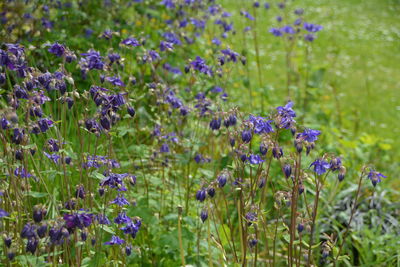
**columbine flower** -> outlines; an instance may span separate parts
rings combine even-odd
[[[201,202],[202,202],[206,199],[206,195],[207,195],[206,191],[203,187],[202,189],[198,190],[196,194],[196,199]]]
[[[242,140],[245,144],[246,143],[250,142],[252,138],[252,134],[250,130],[244,130],[241,135],[242,136]]]
[[[249,120],[247,121],[251,122],[254,126],[254,133],[257,134],[268,133],[273,132],[273,129],[271,125],[270,124],[272,121],[259,116],[255,117],[257,116],[250,115]]]
[[[218,130],[220,128],[221,124],[221,118],[216,118],[212,119],[209,125],[212,130]]]
[[[48,52],[49,52],[57,56],[58,57],[62,57],[64,55],[65,51],[66,50],[64,46],[56,42],[53,44],[52,44],[48,50]]]
[[[122,239],[117,236],[113,235],[110,241],[103,243],[106,245],[121,245],[125,243],[125,240]]]
[[[119,206],[125,206],[130,204],[128,200],[121,194],[118,194],[116,198],[110,203],[115,204]]]
[[[117,217],[114,218],[114,222],[117,224],[126,224],[131,222],[132,221],[130,217],[126,215],[126,212],[123,212],[119,213]]]
[[[104,78],[107,79],[105,80],[116,86],[124,87],[125,85],[119,77],[115,76],[113,77],[108,77]]]
[[[80,62],[81,67],[83,70],[90,69],[88,70],[96,69],[101,70],[103,69],[105,64],[104,63],[102,60],[102,56],[101,58],[100,53],[94,50],[89,50],[88,52],[80,54],[83,56],[85,56],[85,58],[82,58]]]
[[[292,172],[292,169],[290,164],[285,164],[284,168],[283,166],[283,171],[285,175],[286,178],[289,178]]]
[[[200,216],[201,219],[203,223],[207,220],[208,216],[208,214],[207,210],[202,210]]]
[[[292,108],[293,107],[293,103],[294,102],[290,101],[284,106],[280,106],[276,108],[277,112],[277,123],[279,128],[283,128],[288,129],[296,122],[293,118],[296,117],[296,113],[294,112]]]
[[[318,138],[318,137],[321,133],[320,131],[311,129],[305,129],[304,132],[298,134],[296,138],[304,140],[308,142],[315,142]]]
[[[379,183],[381,182],[381,178],[386,178],[388,177],[378,172],[373,169],[370,169],[370,172],[368,173],[368,177],[371,181],[374,187]]]
[[[88,214],[83,212],[82,213],[66,214],[65,214],[63,218],[65,222],[65,226],[69,229],[79,228],[80,229],[90,226],[90,225],[92,222],[92,214]]]
[[[252,164],[262,164],[260,163],[264,162],[264,159],[263,161],[259,155],[257,155],[251,154],[248,158],[248,159],[251,165]]]
[[[314,168],[314,172],[318,173],[317,174],[317,175],[321,175],[325,173],[330,167],[330,164],[324,160],[322,159],[317,159],[317,160],[313,162],[310,166],[310,167],[313,166]]]
[[[130,46],[135,47],[140,46],[140,45],[139,41],[135,38],[134,37],[130,37],[126,39],[125,39],[120,43],[127,46]]]
[[[310,23],[304,22],[304,26],[303,26],[306,31],[313,33],[321,31],[324,28],[320,25],[318,25]]]
[[[0,218],[1,218],[9,216],[9,213],[2,209],[0,209]]]
[[[217,177],[218,186],[221,188],[224,187],[227,181],[227,177],[223,174]]]
[[[195,60],[191,61],[191,63],[190,63],[193,69],[197,70],[202,73],[207,74],[205,75],[212,76],[213,74],[213,73],[212,69],[208,66],[206,64],[205,60],[198,56],[197,56]]]

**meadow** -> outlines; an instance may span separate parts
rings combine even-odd
[[[400,113],[399,88],[400,37],[399,2],[395,0],[282,1],[200,0],[10,1],[0,1],[0,170],[0,266],[398,266],[400,241],[398,189]]]

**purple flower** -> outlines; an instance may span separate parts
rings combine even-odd
[[[274,36],[279,37],[283,35],[281,29],[276,28],[272,28],[268,31],[274,35]]]
[[[200,216],[201,219],[203,223],[207,220],[208,216],[208,214],[207,210],[202,210]]]
[[[251,21],[255,20],[253,16],[249,13],[246,11],[241,11],[241,15],[242,15],[250,20],[253,20]]]
[[[116,198],[111,202],[111,204],[115,204],[119,206],[125,206],[130,204],[128,200],[122,195],[124,194],[118,194]]]
[[[265,161],[263,160],[262,160],[260,156],[258,155],[251,154],[248,158],[249,162],[254,165],[255,164],[257,165],[262,163],[263,162]]]
[[[317,175],[321,175],[325,173],[330,167],[330,164],[324,160],[322,159],[316,159],[310,166],[310,167],[313,166],[314,168],[314,172],[318,173],[317,174]]]
[[[309,142],[315,142],[318,138],[318,137],[321,133],[321,132],[317,130],[309,129],[306,128],[304,131],[304,132],[297,134],[297,139],[301,139],[306,141]]]
[[[293,27],[289,25],[287,25],[283,27],[282,26],[281,31],[287,34],[294,34],[296,33]]]
[[[112,84],[116,86],[124,87],[125,85],[120,79],[119,77],[115,76],[113,77],[106,77],[106,80]]]
[[[66,50],[64,46],[56,42],[53,44],[52,44],[48,50],[48,52],[49,52],[57,56],[58,57],[62,57],[64,55],[65,51]]]
[[[217,177],[218,186],[221,188],[224,187],[227,181],[227,177],[223,174]]]
[[[110,241],[103,243],[106,245],[121,245],[125,243],[125,240],[122,239],[117,236],[113,235]]]
[[[228,61],[238,62],[237,61],[237,60],[239,56],[240,55],[236,52],[230,49],[223,49],[222,51],[221,49],[221,53],[225,56],[228,57]]]
[[[135,47],[140,46],[140,44],[138,40],[136,38],[132,37],[127,37],[129,38],[125,39],[120,43],[127,46],[130,46]]]
[[[127,174],[128,173],[120,174],[110,173],[106,178],[101,181],[100,185],[101,187],[108,186],[111,188],[114,188],[118,190],[119,191],[126,191],[127,189],[124,184],[123,181],[123,179],[131,175]]]
[[[29,178],[34,176],[28,172],[24,167],[19,167],[15,169],[14,174],[16,176],[22,178]]]
[[[196,194],[196,199],[201,202],[203,202],[206,198],[207,193],[205,189],[203,188],[199,190],[198,190]]]
[[[274,131],[271,125],[269,124],[273,121],[269,120],[267,120],[264,118],[263,117],[250,115],[249,120],[247,121],[251,122],[254,126],[254,133],[256,134],[269,133]]]
[[[174,44],[169,42],[163,41],[161,41],[159,46],[161,51],[165,51],[167,50],[172,51],[174,48]]]
[[[309,32],[314,33],[321,31],[324,28],[320,25],[314,24],[305,22],[303,26],[305,30]]]
[[[212,77],[213,73],[210,67],[206,65],[206,64],[205,60],[198,56],[197,56],[195,60],[191,61],[191,63],[190,63],[193,68],[194,69],[200,71],[200,72]]]
[[[315,35],[313,34],[306,34],[305,36],[304,34],[304,39],[309,42],[311,42],[315,39]]]
[[[381,178],[386,178],[388,177],[378,172],[373,169],[370,169],[370,172],[368,173],[368,177],[371,181],[374,187],[379,183],[381,182]]]
[[[117,217],[114,218],[114,222],[117,224],[126,224],[131,222],[132,221],[130,217],[126,215],[126,212],[123,212],[119,213]]]
[[[82,213],[65,214],[63,218],[65,222],[65,225],[68,229],[72,229],[77,228],[82,229],[91,225],[92,221],[92,214],[90,214],[82,212]]]
[[[293,103],[294,102],[290,101],[284,106],[280,106],[276,108],[278,115],[278,127],[281,128],[289,129],[296,121],[292,118],[296,117],[296,113],[294,112],[292,108],[293,107]]]
[[[220,46],[221,45],[221,41],[217,38],[215,37],[212,39],[212,43],[215,45]]]
[[[9,216],[9,213],[2,209],[0,209],[0,218],[1,218]]]
[[[283,172],[284,172],[286,178],[289,178],[292,172],[292,169],[290,164],[285,164],[283,168]]]
[[[175,7],[174,1],[172,0],[162,0],[160,3],[160,4],[165,6],[166,8],[170,9],[174,9]]]
[[[221,123],[221,118],[216,118],[212,119],[209,125],[212,130],[216,130],[220,129]]]
[[[248,143],[250,142],[252,138],[252,134],[250,130],[244,130],[241,135],[242,136],[242,140],[244,143]]]
[[[85,58],[82,58],[80,62],[81,68],[84,70],[88,69],[90,70],[95,69],[102,70],[104,67],[104,62],[103,62],[99,52],[96,51],[92,49],[85,53],[80,54],[83,56],[85,56]]]
[[[44,152],[43,152],[47,158],[51,160],[56,164],[58,164],[60,157],[61,156],[55,153],[51,154]]]
[[[161,146],[160,151],[162,153],[169,153],[170,151],[169,145],[167,143],[163,143]]]
[[[43,133],[47,131],[52,125],[53,127],[54,122],[51,120],[45,118],[43,119],[38,120],[38,125],[40,129],[41,132]]]

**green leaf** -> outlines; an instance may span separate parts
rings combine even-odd
[[[48,193],[39,192],[29,191],[27,192],[25,192],[24,195],[26,196],[30,196],[34,198],[40,198],[48,196]]]

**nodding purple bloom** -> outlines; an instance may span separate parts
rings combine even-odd
[[[304,14],[304,9],[303,8],[299,8],[295,10],[294,13],[294,14],[299,15],[299,16]]]
[[[110,225],[111,223],[107,216],[104,214],[99,214],[95,217],[97,221],[97,222],[102,225]]]
[[[249,227],[252,223],[257,221],[257,214],[253,212],[248,212],[245,216],[246,219],[248,223],[248,225]]]
[[[277,123],[279,128],[283,128],[288,129],[292,127],[296,121],[292,118],[296,117],[296,113],[294,112],[292,108],[293,107],[293,103],[294,102],[290,101],[284,106],[280,106],[276,108],[277,111],[278,123]]]
[[[65,51],[66,50],[64,46],[56,42],[53,44],[52,44],[48,50],[48,52],[49,52],[57,56],[58,57],[62,57],[64,55]]]
[[[200,216],[201,219],[203,223],[207,220],[208,216],[208,214],[207,210],[202,210]]]
[[[215,196],[215,188],[213,187],[209,187],[207,190],[208,195],[212,198]]]
[[[285,4],[286,3],[282,2],[277,4],[279,9],[284,9],[285,8]]]
[[[26,248],[26,252],[32,252],[30,253],[34,254],[37,248],[39,241],[38,239],[34,238],[30,238],[27,243]]]
[[[35,237],[36,225],[29,223],[27,223],[23,228],[20,234],[21,238],[25,238],[29,239]]]
[[[44,238],[47,232],[48,227],[47,224],[42,224],[42,225],[38,227],[37,231],[37,235],[41,238]]]
[[[133,237],[131,238],[135,238],[137,233],[139,230],[141,225],[141,221],[140,220],[136,220],[134,221],[128,222],[125,227],[119,229],[122,230],[125,234],[129,234]]]
[[[126,246],[125,248],[125,252],[127,256],[130,256],[132,252],[132,246]]]
[[[321,175],[325,173],[330,167],[330,164],[324,160],[322,159],[316,159],[310,166],[310,167],[313,166],[314,168],[314,172],[318,173],[317,174],[317,175]]]
[[[127,189],[124,184],[123,181],[123,179],[129,176],[131,176],[127,173],[122,174],[110,173],[106,178],[101,181],[100,185],[101,187],[108,186],[111,188],[114,188],[118,190],[119,191],[127,191]]]
[[[125,198],[123,194],[118,194],[116,198],[111,202],[111,204],[115,204],[119,206],[123,206],[130,205],[129,201]]]
[[[90,214],[82,212],[82,213],[65,214],[63,217],[63,218],[65,222],[65,227],[67,227],[69,229],[73,229],[77,228],[82,229],[91,225],[92,221],[92,214]]]
[[[260,3],[257,1],[253,3],[253,5],[255,8],[259,8],[260,7]]]
[[[81,184],[82,185],[78,185],[75,192],[75,197],[78,198],[85,199],[86,193],[83,185]]]
[[[346,168],[344,166],[340,166],[338,174],[338,178],[339,182],[343,181],[345,177],[346,172]]]
[[[0,85],[3,85],[6,81],[6,77],[5,73],[0,73]]]
[[[212,69],[208,66],[206,64],[205,60],[198,56],[196,56],[196,59],[191,61],[190,63],[193,69],[197,70],[202,73],[207,74],[205,75],[212,76],[213,74],[213,73]]]
[[[162,153],[169,153],[170,151],[169,145],[167,143],[163,143],[161,146],[160,151]]]
[[[249,26],[245,27],[243,31],[246,32],[250,31],[252,29],[250,28],[252,27]]]
[[[243,163],[247,161],[248,159],[247,155],[246,154],[242,154],[241,153],[240,158]]]
[[[17,43],[16,44],[8,43],[9,44],[5,44],[7,48],[7,50],[13,54],[17,57],[19,58],[24,55],[24,47]]]
[[[283,35],[281,29],[276,28],[272,28],[268,31],[274,35],[274,36],[279,37]]]
[[[53,127],[54,122],[51,120],[45,118],[43,119],[38,120],[38,125],[40,129],[41,132],[43,133],[47,131],[52,125]]]
[[[314,33],[321,31],[324,28],[320,25],[304,22],[304,25],[303,26],[305,30],[309,32]]]
[[[131,219],[130,217],[126,215],[126,212],[122,212],[120,213],[119,213],[117,217],[114,218],[114,222],[117,224],[127,224],[133,221]]]
[[[219,46],[223,43],[217,38],[215,36],[212,40],[212,43],[215,45]]]
[[[287,25],[283,27],[282,26],[281,31],[287,34],[295,34],[296,32],[292,26],[288,25]]]
[[[266,183],[266,179],[264,178],[263,178],[259,181],[258,186],[259,188],[263,188],[264,187]]]
[[[301,25],[302,21],[302,18],[298,18],[294,21],[293,25],[297,26]]]
[[[192,18],[190,19],[191,23],[192,24],[196,27],[194,28],[203,29],[205,28],[205,23],[207,23],[203,20],[201,20]]]
[[[257,164],[257,165],[262,163],[263,162],[265,161],[261,159],[260,155],[256,155],[252,154],[248,157],[248,159],[251,165],[252,164]]]
[[[298,232],[301,233],[304,229],[304,224],[300,223],[299,223],[297,227]]]
[[[292,172],[292,169],[290,164],[285,164],[283,168],[283,172],[284,172],[286,178],[289,178]]]
[[[273,146],[272,153],[274,158],[278,159],[282,157],[283,155],[283,151],[281,147],[275,146],[274,148]]]
[[[266,143],[261,143],[259,149],[259,150],[262,155],[266,155],[268,151],[269,148],[268,145],[264,144]]]
[[[256,246],[258,242],[258,240],[253,238],[249,240],[248,243],[250,248],[252,248]]]
[[[1,218],[9,216],[9,213],[2,209],[0,209],[0,218]]]
[[[276,18],[277,22],[280,22],[284,19],[280,16],[277,16]]]
[[[127,46],[130,46],[135,47],[140,46],[140,44],[138,40],[136,38],[132,37],[127,37],[129,38],[125,39],[120,43]]]
[[[18,145],[23,141],[25,134],[25,133],[24,129],[16,128],[14,128],[12,139],[12,142]]]
[[[152,61],[155,61],[161,58],[159,54],[154,50],[150,50],[149,49],[148,54]]]
[[[273,121],[270,120],[267,120],[264,118],[263,117],[250,115],[250,116],[248,121],[252,123],[254,126],[254,133],[257,134],[268,133],[273,132],[273,129],[271,125],[269,124]]]
[[[248,19],[253,21],[254,19],[254,18],[251,14],[246,11],[241,11],[240,14],[247,18],[248,18]]]
[[[368,177],[371,181],[374,187],[379,183],[381,182],[381,178],[386,178],[388,177],[378,172],[373,169],[370,169],[370,172],[368,173]]]
[[[213,119],[212,119],[209,125],[212,130],[219,130],[221,126],[221,118],[215,118]]]
[[[306,41],[310,42],[314,41],[315,37],[315,35],[313,34],[308,34],[304,35],[305,42]]]
[[[119,62],[119,61],[121,58],[119,54],[117,53],[109,53],[108,55],[108,59],[109,59],[111,63],[118,62]]]
[[[161,41],[159,46],[161,51],[165,51],[167,50],[172,51],[174,48],[174,44],[170,42],[165,41]]]
[[[270,8],[270,4],[269,3],[265,3],[264,6],[264,8],[268,10]]]
[[[335,157],[331,159],[330,163],[331,169],[332,171],[336,171],[339,170],[342,165],[342,162],[340,157]]]
[[[120,79],[119,77],[115,76],[113,77],[106,77],[105,80],[116,86],[124,87],[125,85]]]
[[[92,49],[85,53],[80,54],[83,56],[85,56],[85,58],[82,58],[80,62],[81,68],[85,70],[86,69],[92,70],[93,69],[103,70],[105,64],[103,62],[99,52],[92,50]]]
[[[245,143],[249,143],[251,141],[252,137],[252,135],[251,130],[244,130],[243,132],[242,130],[241,138],[242,136],[242,141]]]
[[[110,40],[112,38],[113,32],[110,30],[109,29],[105,30],[102,34],[101,37],[107,40]]]
[[[239,59],[239,54],[236,52],[230,49],[225,49],[221,50],[221,53],[226,57],[228,57],[228,61],[237,62],[238,57]]]
[[[203,188],[199,190],[198,190],[196,194],[196,199],[201,202],[202,202],[206,199],[207,193],[205,189]]]
[[[181,45],[182,43],[178,36],[174,33],[170,32],[164,32],[162,36],[164,37],[166,41],[175,45]]]
[[[7,119],[3,117],[3,118],[0,119],[0,121],[1,129],[5,130],[10,128],[11,124]]]
[[[58,164],[60,157],[61,156],[55,153],[51,154],[44,152],[43,152],[46,157],[51,160],[56,164]]]
[[[223,174],[217,177],[218,187],[222,188],[223,187],[224,187],[227,181],[227,179],[226,175]]]
[[[166,8],[171,9],[175,9],[175,4],[173,0],[162,0],[160,3],[160,4],[165,6]]]
[[[14,175],[21,178],[29,178],[34,176],[28,172],[24,167],[17,167],[14,172]]]
[[[125,243],[125,240],[122,239],[117,236],[113,235],[110,241],[103,243],[106,245],[121,245]]]
[[[304,132],[297,134],[296,138],[299,139],[304,140],[308,142],[316,142],[314,141],[318,140],[318,136],[322,133],[320,131],[306,128],[304,131]]]

